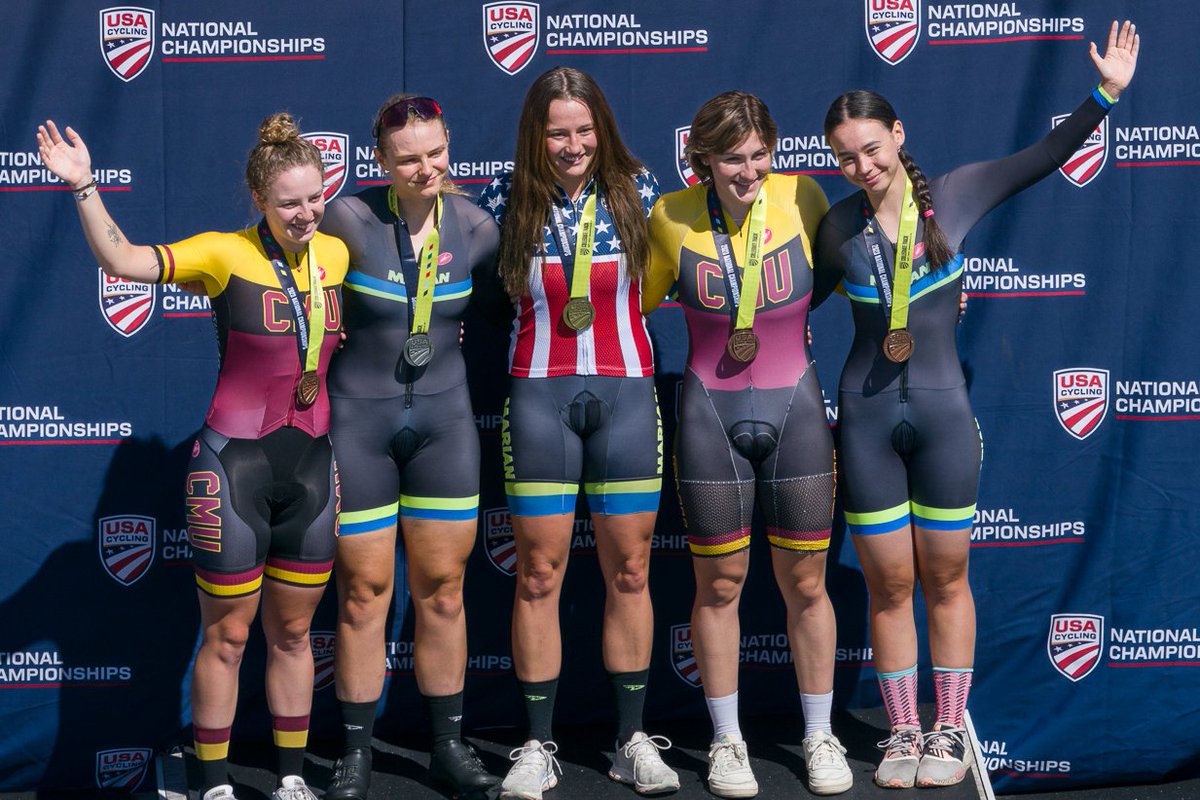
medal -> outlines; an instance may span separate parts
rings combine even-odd
[[[302,374],[296,390],[296,398],[299,405],[307,407],[314,404],[319,394],[320,383],[316,371],[307,371]]]
[[[759,338],[749,329],[738,329],[733,332],[727,340],[726,349],[729,356],[740,363],[747,363],[755,359],[759,346]]]
[[[414,367],[422,367],[430,363],[433,355],[433,347],[431,339],[427,333],[414,333],[406,340],[403,350],[403,355],[405,362]]]
[[[586,329],[591,326],[595,316],[595,310],[593,304],[585,297],[571,297],[564,308],[562,318],[564,323],[573,330],[578,332]]]
[[[907,329],[897,329],[888,331],[883,341],[882,350],[885,357],[893,363],[903,363],[909,360],[915,348],[915,340]]]

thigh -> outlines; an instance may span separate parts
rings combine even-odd
[[[893,432],[901,420],[899,399],[896,393],[883,393],[871,396],[842,392],[839,399],[839,463],[843,490],[843,506],[849,531],[857,536],[883,534],[902,529],[909,524],[908,466],[893,448]]]
[[[291,480],[277,482],[276,499],[278,505],[272,517],[272,536],[265,569],[265,577],[298,587],[322,587],[328,580],[332,570],[337,541],[338,499],[338,477],[332,454],[332,446],[327,436],[313,437],[297,429],[283,428],[266,438],[280,436],[280,446],[276,449],[274,440],[263,444],[274,464],[277,477],[288,476]]]
[[[582,471],[582,443],[580,437],[568,427],[565,417],[570,400],[583,385],[576,375],[552,378],[513,378],[510,395],[505,404],[502,441],[505,487],[511,512],[515,515],[530,517],[573,513]]]
[[[405,518],[403,522],[403,533],[410,585],[414,596],[419,598],[428,596],[440,585],[461,582],[476,538],[476,524],[474,519],[458,521]]]
[[[593,377],[588,379],[589,392],[599,400],[601,408],[598,424],[583,440],[583,479],[590,510],[595,514],[617,515],[656,512],[659,504],[663,459],[661,421],[652,377]]]
[[[971,409],[965,387],[951,390],[916,390],[909,395],[917,435],[913,454],[910,460],[910,480],[914,524],[925,529],[950,531],[970,528],[974,515],[982,455],[982,445],[979,430]]]
[[[331,438],[341,481],[341,510],[339,518],[339,532],[341,536],[355,536],[396,526],[399,489],[398,469],[391,452],[391,442],[398,425],[402,424],[395,407],[403,402],[400,398],[360,399],[336,397],[331,400]]]
[[[419,445],[401,466],[399,512],[407,527],[407,520],[424,520],[474,523],[478,515],[479,489],[479,440],[466,383],[436,395],[419,398],[410,427],[419,438]]]

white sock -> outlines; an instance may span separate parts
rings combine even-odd
[[[717,698],[705,698],[714,730],[713,737],[714,742],[727,733],[742,738],[738,717],[738,692],[729,695]]]
[[[817,732],[824,732],[832,735],[831,716],[833,691],[822,694],[800,694],[805,724],[805,738]]]

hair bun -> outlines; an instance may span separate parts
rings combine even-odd
[[[299,138],[299,130],[293,117],[288,112],[277,112],[264,119],[260,126],[259,133],[259,144],[281,144],[293,139]]]

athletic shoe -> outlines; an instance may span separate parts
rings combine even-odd
[[[853,774],[845,758],[846,749],[835,736],[828,732],[818,731],[802,740],[808,779],[807,783],[810,790],[815,795],[830,795],[842,793],[850,789],[853,782]]]
[[[349,748],[336,762],[333,769],[333,777],[325,793],[325,800],[366,800],[369,788],[372,766],[372,751],[370,747]]]
[[[658,751],[668,749],[672,746],[670,740],[663,736],[649,736],[639,731],[624,745],[618,744],[608,776],[619,782],[633,785],[637,793],[644,794],[655,794],[676,791],[681,787],[678,774],[664,763]]]
[[[914,786],[921,753],[921,731],[917,726],[905,726],[894,727],[891,736],[876,745],[885,751],[883,758],[874,775],[875,784],[885,788],[910,788]]]
[[[500,783],[500,779],[488,773],[473,747],[462,741],[456,739],[436,744],[431,755],[429,774],[432,781],[449,786],[453,797],[483,795]]]
[[[316,796],[300,776],[290,775],[281,778],[280,785],[272,795],[272,800],[317,800]]]
[[[708,755],[709,760],[708,783],[710,792],[716,796],[728,798],[748,798],[757,795],[759,788],[751,767],[746,746],[740,736],[733,734],[722,734],[710,747]]]
[[[562,774],[562,769],[554,755],[557,751],[557,745],[553,741],[542,742],[535,740],[528,740],[523,747],[512,750],[509,755],[510,760],[514,762],[502,782],[499,797],[503,800],[541,800],[544,791],[554,788],[558,783],[558,778],[555,772]]]
[[[945,786],[957,784],[963,780],[967,767],[966,732],[963,728],[947,725],[923,735],[923,752],[916,775],[916,785],[923,787]]]
[[[237,800],[231,785],[227,784],[223,784],[211,788],[203,793],[202,800]]]

